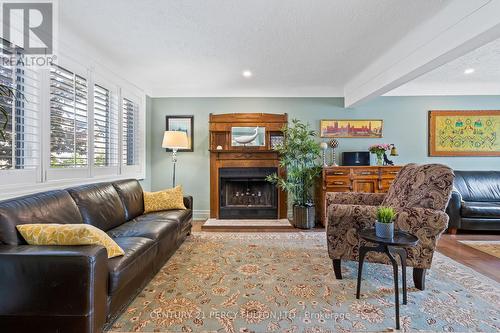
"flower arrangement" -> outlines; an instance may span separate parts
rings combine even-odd
[[[374,144],[376,145],[372,145],[369,147],[369,151],[377,156],[377,165],[383,165],[383,156],[385,152],[391,149],[391,148],[390,144]]]

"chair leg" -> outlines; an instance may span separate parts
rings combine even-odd
[[[342,279],[341,266],[341,259],[334,259],[332,260],[333,264],[333,268],[335,275],[336,279]]]
[[[423,291],[424,289],[425,291],[425,281],[426,269],[420,268],[413,268],[413,277],[414,283],[416,288]]]

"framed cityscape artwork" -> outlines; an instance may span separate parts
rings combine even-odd
[[[429,121],[429,156],[500,156],[500,110],[457,111],[451,111],[431,110],[428,115]]]
[[[181,131],[186,132],[188,139],[188,147],[190,148],[184,149],[178,149],[179,152],[194,152],[193,146],[194,138],[194,116],[178,115],[167,115],[166,118],[166,131]],[[172,150],[167,148],[167,152]]]
[[[320,136],[323,138],[382,138],[383,134],[383,120],[320,120]]]

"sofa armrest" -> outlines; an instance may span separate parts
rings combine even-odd
[[[376,218],[377,206],[358,205],[330,204],[327,210],[327,217],[328,221],[326,229],[328,244],[328,250],[329,254],[332,259],[339,259],[343,258],[347,259],[356,260],[357,256],[359,239],[357,233],[361,229],[372,227]]]
[[[100,332],[106,320],[107,302],[108,261],[106,249],[98,245],[84,246],[40,246],[24,245],[16,246],[0,245],[0,327],[6,328],[6,331],[69,332]]]
[[[460,214],[463,198],[462,200],[462,196],[458,191],[454,190],[453,189],[450,200],[447,207],[446,211],[449,217],[449,227],[451,228],[455,228],[460,229],[461,227],[461,212]]]
[[[353,205],[363,205],[376,206],[380,205],[383,201],[386,195],[385,193],[374,193],[352,192],[328,192],[326,198],[327,202],[327,206],[332,204]]]
[[[186,208],[189,209],[193,210],[193,197],[191,196],[184,196],[183,201]]]

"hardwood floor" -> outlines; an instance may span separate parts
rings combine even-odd
[[[437,250],[441,253],[475,270],[480,273],[500,282],[500,259],[488,254],[468,246],[459,242],[461,240],[467,240],[486,241],[490,240],[495,241],[500,241],[500,234],[481,234],[475,233],[473,234],[459,234],[455,235],[445,234],[441,237],[438,243]]]
[[[500,241],[500,234],[481,234],[477,233],[471,234],[459,234],[455,235],[443,234],[438,243],[437,250],[441,253],[464,265],[469,267],[482,274],[487,276],[500,283],[500,259],[475,249],[459,242],[461,240],[489,240]],[[232,228],[227,230],[221,229],[216,232],[279,232],[279,229],[248,229],[240,230]],[[193,222],[193,231],[200,231],[204,221],[198,220]],[[305,232],[324,232],[325,228],[316,228]],[[291,230],[280,230],[283,231],[305,231],[298,229]]]

